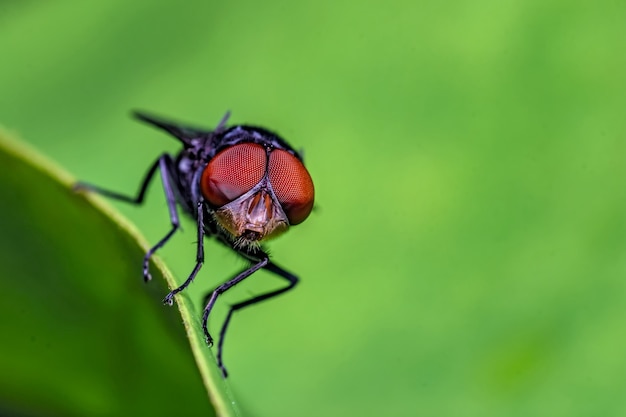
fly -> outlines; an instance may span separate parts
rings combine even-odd
[[[262,243],[287,231],[289,227],[303,222],[310,214],[314,201],[314,185],[300,154],[278,135],[260,127],[244,125],[227,126],[228,112],[213,131],[188,127],[137,112],[135,117],[168,133],[180,141],[184,148],[175,156],[164,153],[149,167],[136,196],[128,196],[90,184],[80,182],[75,185],[75,190],[91,191],[115,199],[138,205],[143,203],[148,185],[159,170],[170,216],[171,230],[146,253],[143,262],[143,279],[150,281],[149,261],[156,251],[165,245],[180,227],[178,207],[193,218],[197,225],[196,264],[187,279],[164,298],[163,303],[172,306],[175,295],[185,289],[194,279],[204,263],[204,236],[213,237],[248,261],[249,266],[214,290],[207,296],[202,318],[202,327],[208,346],[213,345],[213,339],[208,330],[208,320],[212,309],[219,296],[260,269],[270,271],[289,282],[286,287],[258,295],[231,306],[220,331],[217,355],[218,366],[226,378],[227,372],[222,360],[224,337],[233,313],[238,310],[279,295],[295,287],[298,277],[271,261]]]

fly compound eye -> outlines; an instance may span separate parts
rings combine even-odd
[[[201,181],[201,189],[204,196],[212,206],[220,207],[236,199],[250,190],[261,181],[265,174],[267,157],[265,149],[261,145],[250,143],[244,143],[228,147],[217,154],[208,164],[202,174]]]
[[[270,153],[269,162],[269,179],[273,190],[277,198],[289,220],[291,225],[295,225],[304,221],[308,216],[312,209],[314,201],[314,188],[312,180],[308,172],[301,161],[287,151],[276,149]]]

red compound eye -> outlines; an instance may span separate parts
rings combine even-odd
[[[250,190],[261,181],[265,173],[267,160],[265,150],[261,145],[250,143],[243,143],[226,148],[217,154],[208,164],[202,174],[200,187],[204,196],[213,206],[220,207],[234,200]]]
[[[302,163],[294,156],[286,151],[277,149],[271,152],[269,160],[269,178],[273,189],[291,225],[295,225],[304,221],[308,216],[312,209],[314,201],[314,188],[312,180],[308,172]]]

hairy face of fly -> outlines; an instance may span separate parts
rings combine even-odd
[[[201,189],[206,200],[215,208],[213,212],[217,223],[231,235],[236,246],[255,246],[260,242],[277,236],[288,230],[289,226],[301,223],[311,212],[314,199],[314,188],[309,173],[297,157],[285,150],[266,148],[258,144],[250,143],[242,143],[227,148],[216,155],[209,163],[203,172],[201,180]]]
[[[284,212],[271,191],[263,187],[248,193],[216,210],[215,215],[217,221],[220,226],[232,235],[238,245],[245,246],[254,245],[264,240],[280,235],[288,229],[289,222]]]

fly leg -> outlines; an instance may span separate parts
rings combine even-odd
[[[286,292],[294,288],[298,282],[298,277],[290,273],[273,263],[268,262],[264,269],[270,271],[287,280],[288,284],[287,286],[273,291],[256,296],[244,301],[231,305],[220,331],[218,346],[217,357],[218,366],[221,370],[224,377],[227,377],[228,373],[223,362],[223,348],[226,332],[230,323],[231,318],[236,311],[257,303],[267,300]],[[208,316],[205,308],[205,317],[203,317],[203,328],[208,341],[209,338],[208,333],[206,329]],[[214,292],[211,298],[213,298]]]
[[[197,233],[198,237],[197,241],[196,264],[190,275],[184,283],[170,292],[163,301],[164,304],[172,305],[174,296],[185,289],[194,279],[204,263],[204,249],[203,245],[204,241],[204,224],[203,220],[204,212],[202,199],[197,204]]]
[[[239,273],[235,277],[224,283],[215,289],[208,298],[204,311],[202,319],[202,327],[206,338],[206,342],[209,346],[213,344],[213,339],[208,331],[208,317],[218,297],[232,287],[251,275],[255,272],[264,267],[269,263],[269,258],[265,254],[257,263]]]
[[[166,243],[179,228],[180,224],[176,206],[176,199],[171,181],[174,162],[170,154],[163,154],[151,165],[140,186],[137,196],[130,196],[113,191],[105,189],[95,185],[80,182],[76,183],[73,187],[75,191],[91,191],[102,195],[108,197],[135,205],[140,205],[143,203],[147,189],[152,180],[158,168],[160,169],[161,177],[168,207],[171,225],[171,229],[157,244],[150,248],[144,257],[143,262],[143,276],[145,281],[149,281],[151,278],[149,271],[149,261],[153,254]]]

